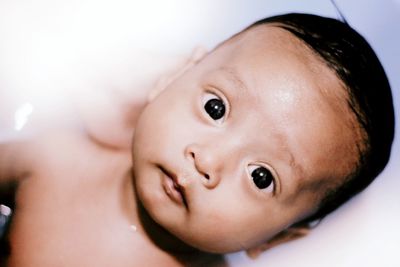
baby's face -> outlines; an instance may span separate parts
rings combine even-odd
[[[137,124],[133,148],[133,163],[135,182],[139,198],[152,218],[171,233],[194,247],[211,252],[227,252],[248,248],[266,240],[289,226],[314,212],[325,190],[341,182],[341,177],[348,173],[357,158],[353,143],[355,138],[351,125],[351,118],[347,109],[344,90],[336,76],[301,42],[284,30],[273,26],[260,26],[240,35],[214,51],[172,83],[146,107]]]

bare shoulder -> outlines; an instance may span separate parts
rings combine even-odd
[[[5,184],[14,181],[19,181],[22,179],[32,177],[43,179],[71,179],[78,178],[84,174],[91,174],[92,177],[102,177],[105,175],[96,176],[97,172],[111,171],[117,168],[128,168],[130,161],[129,151],[127,150],[109,148],[98,143],[94,140],[84,131],[79,131],[67,129],[54,129],[28,140],[11,142],[0,144],[0,184]]]
[[[13,142],[0,143],[0,184],[3,184],[12,180],[16,180],[25,175],[29,172],[33,164],[34,159],[31,155],[25,148],[28,146],[29,142],[23,141],[15,141]]]
[[[55,130],[41,136],[30,144],[28,158],[32,159],[31,164],[32,173],[36,176],[47,174],[52,176],[52,179],[63,179],[64,176],[68,176],[68,179],[72,179],[82,173],[95,177],[100,173],[99,177],[103,177],[105,172],[111,171],[117,168],[128,168],[130,161],[129,151],[125,149],[119,149],[106,146],[93,139],[84,131],[77,131]]]

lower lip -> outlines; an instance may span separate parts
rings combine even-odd
[[[182,205],[184,204],[182,196],[180,192],[174,187],[174,183],[172,179],[167,175],[163,172],[161,173],[163,174],[162,185],[164,190],[170,199],[176,203]]]

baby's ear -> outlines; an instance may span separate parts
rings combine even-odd
[[[267,250],[280,244],[300,238],[305,236],[310,232],[311,228],[308,224],[304,224],[306,225],[294,226],[293,226],[280,232],[272,238],[265,242],[261,244],[246,250],[246,254],[251,258],[255,259],[256,258],[263,252]]]
[[[194,49],[189,57],[184,59],[181,63],[178,64],[176,68],[172,71],[160,77],[160,78],[150,92],[147,99],[149,103],[155,98],[170,84],[179,77],[190,68],[198,63],[208,52],[203,46],[199,46]]]

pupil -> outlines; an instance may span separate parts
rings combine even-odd
[[[219,99],[210,99],[205,105],[204,107],[206,111],[210,116],[212,118],[215,120],[217,120],[223,117],[225,113],[225,106],[223,102]]]
[[[268,187],[272,182],[273,181],[272,174],[267,169],[263,167],[258,167],[260,168],[255,169],[251,174],[254,182],[259,189],[263,189]]]

